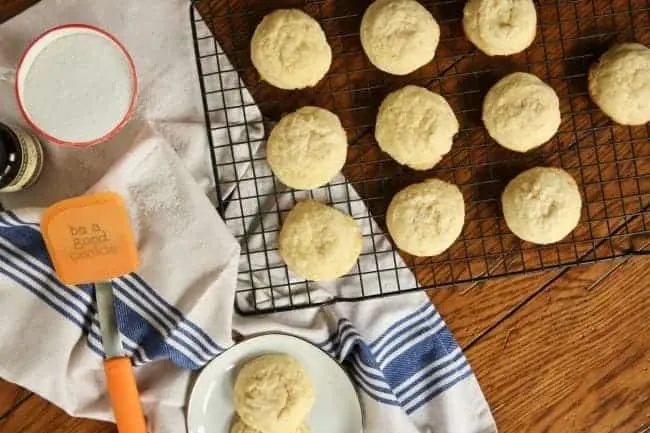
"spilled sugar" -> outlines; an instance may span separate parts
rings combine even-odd
[[[50,135],[60,140],[70,142],[87,142],[103,137],[120,124],[129,110],[134,86],[128,60],[122,51],[111,41],[102,35],[90,33],[74,33],[55,39],[46,45],[36,56],[26,72],[23,87],[23,103],[28,114],[36,125]]]

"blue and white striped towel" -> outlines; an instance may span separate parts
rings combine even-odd
[[[56,280],[41,238],[38,223],[42,207],[62,198],[90,191],[111,189],[122,195],[128,204],[143,265],[138,272],[114,281],[119,324],[128,353],[133,357],[152,433],[177,433],[185,431],[183,411],[193,373],[231,345],[233,332],[245,335],[269,331],[289,332],[313,341],[346,366],[359,388],[368,432],[488,433],[496,431],[491,413],[465,357],[437,312],[423,294],[332,306],[258,318],[241,318],[233,312],[234,288],[237,283],[240,246],[216,212],[205,192],[212,190],[198,86],[196,82],[185,0],[145,1],[116,0],[108,7],[101,0],[45,0],[28,11],[0,26],[0,69],[13,67],[27,42],[45,28],[68,22],[86,22],[106,28],[116,34],[132,52],[140,77],[141,96],[138,113],[127,130],[112,142],[93,149],[79,150],[48,146],[48,162],[40,182],[29,191],[1,197],[4,206],[14,210],[0,214],[0,336],[0,377],[27,387],[76,416],[111,420],[101,362],[102,352],[91,286],[69,287]],[[14,106],[10,83],[0,80],[0,120],[22,123]],[[321,286],[324,294],[350,285],[344,280],[338,286]],[[361,205],[352,212],[368,212]],[[408,271],[399,278],[413,279]],[[380,234],[376,241],[387,242]]]

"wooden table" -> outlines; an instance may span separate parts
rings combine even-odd
[[[650,433],[650,290],[647,282],[650,278],[650,258],[636,257],[600,263],[592,266],[558,270],[478,283],[458,288],[444,288],[433,291],[430,296],[463,348],[492,407],[501,432]],[[115,427],[106,423],[72,418],[38,396],[0,379],[0,433],[51,433],[116,433]],[[4,0],[0,5],[0,22],[32,4],[35,0]]]

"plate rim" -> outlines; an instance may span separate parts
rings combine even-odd
[[[278,338],[292,340],[297,340],[310,346],[318,352],[319,352],[332,362],[343,374],[355,397],[356,404],[355,407],[360,423],[359,428],[362,432],[364,424],[364,412],[361,403],[359,393],[350,375],[340,363],[327,352],[312,342],[303,337],[281,332],[266,332],[268,333],[256,334],[234,344],[211,360],[203,367],[199,370],[195,380],[191,386],[186,410],[185,423],[188,433],[192,431],[190,424],[190,415],[192,407],[196,405],[197,389],[199,382],[211,365],[217,364],[220,358],[233,349],[238,348],[241,350],[242,345],[248,345],[257,340],[270,338]]]

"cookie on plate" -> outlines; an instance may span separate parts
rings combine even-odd
[[[307,190],[324,185],[340,172],[346,160],[348,144],[346,134],[339,119],[334,113],[319,107],[305,106],[283,117],[272,130],[267,141],[267,159],[272,171],[282,183],[293,188]]]
[[[506,223],[509,229],[519,238],[536,244],[551,244],[559,241],[568,235],[578,224],[581,213],[582,200],[577,184],[571,175],[562,169],[550,167],[536,167],[523,172],[509,182],[502,195],[502,207]]]
[[[511,55],[523,51],[532,44],[536,34],[537,18],[535,6],[532,0],[469,0],[465,6],[463,16],[463,28],[468,39],[478,48],[486,54],[491,56],[498,55]]]
[[[315,398],[314,388],[306,372],[300,363],[288,355],[276,354],[267,354],[254,359],[243,366],[237,375],[234,387],[235,407],[237,413],[245,425],[265,433],[283,433],[300,431],[301,425],[311,409]],[[233,429],[239,425],[235,422]]]
[[[263,80],[280,89],[300,89],[316,85],[325,75],[330,67],[332,59],[332,52],[322,28],[315,19],[298,9],[279,9],[265,16],[256,29],[251,40],[251,61]]]
[[[597,63],[589,71],[589,92],[592,99],[601,109],[606,114],[619,124],[628,125],[640,125],[650,122],[650,48],[638,43],[624,43],[615,46],[602,55]]]
[[[396,75],[405,75],[414,71],[432,60],[439,42],[440,34],[439,25],[429,11],[416,0],[376,0],[370,4],[363,16],[360,31],[360,37],[363,48],[371,63],[384,72]]]
[[[561,117],[559,99],[554,90],[536,76],[528,73],[516,72],[504,77],[489,90],[484,100],[483,107],[483,122],[490,136],[503,147],[518,152],[525,152],[535,148],[549,141],[557,132],[561,123]]]
[[[390,235],[397,246],[408,253],[417,256],[431,256],[441,254],[449,248],[462,232],[465,216],[465,207],[462,193],[457,186],[438,179],[430,179],[423,182],[411,185],[397,193],[390,202],[386,217],[386,221]]]
[[[289,212],[282,226],[279,236],[279,254],[292,272],[305,279],[318,281],[333,280],[349,272],[355,265],[362,249],[362,236],[358,225],[353,218],[331,207],[314,200],[306,200],[297,203],[295,207]]]
[[[438,94],[418,86],[409,85],[389,94],[383,101],[380,106],[376,122],[375,137],[381,149],[402,165],[406,165],[416,170],[428,170],[437,164],[451,149],[454,135],[459,132],[459,124],[452,109],[444,98]]]

